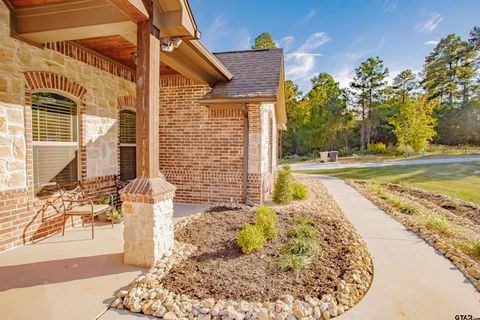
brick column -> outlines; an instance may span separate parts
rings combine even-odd
[[[121,191],[122,209],[125,215],[124,230],[124,262],[128,264],[146,267],[150,267],[164,256],[171,255],[174,243],[173,214],[173,198],[176,188],[162,177],[156,178],[136,178]]]

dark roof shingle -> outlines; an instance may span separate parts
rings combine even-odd
[[[279,84],[283,58],[283,49],[262,49],[255,50],[231,52],[213,53],[227,68],[233,75],[233,79],[228,82],[218,83],[204,96],[203,100],[214,99],[245,98],[269,97],[276,98]]]

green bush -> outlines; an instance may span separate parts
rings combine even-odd
[[[321,254],[321,248],[317,240],[312,238],[291,238],[285,243],[281,246],[279,250],[281,254],[288,255],[300,255],[312,257],[316,256]]]
[[[443,214],[433,211],[429,211],[422,216],[422,220],[426,227],[431,230],[447,235],[451,235],[455,233],[455,226],[451,224]]]
[[[266,239],[261,226],[249,224],[245,224],[238,237],[237,242],[241,249],[244,254],[248,254],[255,250],[260,250],[265,243]]]
[[[308,225],[314,227],[318,226],[317,225],[317,221],[314,220],[311,216],[305,215],[299,215],[294,217],[294,224],[299,225]]]
[[[293,180],[289,166],[285,166],[278,170],[276,178],[274,184],[273,197],[273,201],[278,204],[284,204],[289,203],[292,199],[292,182]]]
[[[266,238],[269,239],[275,238],[278,234],[276,226],[276,214],[275,210],[266,206],[261,206],[256,209],[255,213],[256,219],[256,225],[262,228],[263,233]]]
[[[468,254],[476,255],[479,259],[480,257],[480,239],[475,241],[466,242],[459,244],[459,246],[462,250]]]
[[[307,198],[307,191],[306,187],[302,184],[296,181],[295,180],[292,184],[292,198],[295,200],[303,200]]]
[[[300,271],[308,267],[312,263],[312,259],[309,256],[293,255],[286,254],[281,256],[281,257],[272,261],[273,266],[275,270],[282,272],[290,270],[294,271],[298,279]]]
[[[393,156],[403,156],[405,155],[405,151],[395,146],[388,145],[386,149],[386,154]]]
[[[387,153],[387,148],[385,144],[381,142],[377,142],[379,143],[372,143],[368,144],[367,150],[369,153],[376,154],[383,154]]]

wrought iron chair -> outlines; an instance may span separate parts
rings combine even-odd
[[[91,219],[92,235],[92,239],[94,239],[94,223],[95,217],[103,213],[108,213],[112,208],[109,204],[95,204],[92,200],[86,199],[80,182],[76,187],[71,190],[68,190],[58,184],[61,200],[61,209],[63,209],[63,216],[62,237],[65,232],[65,225],[68,217],[71,217],[72,225],[73,228],[73,217],[78,216],[82,217],[82,227],[84,225],[86,217]],[[113,197],[110,193],[109,195],[111,202],[109,203],[113,204]],[[111,218],[112,228],[114,227],[114,222]]]

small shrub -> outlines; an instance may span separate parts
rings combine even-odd
[[[299,215],[301,216],[296,216],[294,219],[294,224],[299,225],[308,225],[314,227],[318,226],[317,225],[317,221],[314,220],[311,216],[305,215]]]
[[[382,185],[375,183],[369,182],[366,187],[367,191],[376,195],[383,199],[386,199],[386,191],[384,187]]]
[[[305,238],[314,239],[318,238],[318,236],[317,232],[313,226],[304,224],[300,224],[302,225],[297,225],[292,227],[288,229],[287,234],[288,237],[295,238]]]
[[[395,146],[388,145],[386,149],[386,154],[390,155],[391,156],[403,156],[405,155],[405,151]]]
[[[426,227],[431,230],[447,235],[451,235],[455,233],[455,227],[451,224],[448,221],[444,215],[440,213],[432,211],[428,211],[430,212],[426,212],[422,217],[422,220]]]
[[[480,238],[479,240],[467,242],[462,243],[458,245],[465,253],[474,255],[480,258]]]
[[[412,205],[404,203],[402,203],[397,209],[402,213],[409,215],[415,215],[420,214],[420,210],[416,207]]]
[[[106,196],[105,196],[101,198],[100,197],[99,204],[102,204],[111,205],[111,201],[110,197]]]
[[[291,238],[285,243],[281,246],[279,250],[281,254],[288,255],[302,255],[312,257],[316,256],[321,254],[321,248],[317,240],[312,238]]]
[[[291,270],[295,272],[297,279],[301,271],[311,265],[312,261],[310,257],[306,256],[294,255],[286,254],[288,255],[283,255],[279,258],[272,261],[273,266],[275,270],[282,272]]]
[[[278,204],[284,204],[289,203],[292,199],[292,182],[293,180],[289,166],[285,166],[278,170],[276,178],[274,184],[273,195],[272,197],[274,202]]]
[[[107,216],[108,220],[117,220],[122,218],[123,216],[123,211],[122,213],[121,209],[114,208],[113,207],[111,211],[107,213]]]
[[[292,198],[295,200],[303,200],[307,198],[307,191],[306,187],[302,184],[296,181],[295,180],[292,184]]]
[[[244,254],[248,254],[255,250],[260,250],[266,241],[263,231],[261,227],[257,225],[245,224],[238,237],[237,242],[241,249]]]
[[[264,236],[268,239],[275,238],[278,234],[276,226],[276,214],[274,209],[265,206],[261,206],[256,209],[255,213],[256,219],[256,224],[262,229]]]
[[[459,201],[455,199],[451,200],[448,200],[442,203],[441,206],[446,209],[451,209],[455,210],[459,209],[460,205]]]
[[[372,143],[368,144],[367,150],[369,153],[376,154],[384,154],[387,152],[387,148],[385,144],[381,142],[377,142],[379,143]]]

